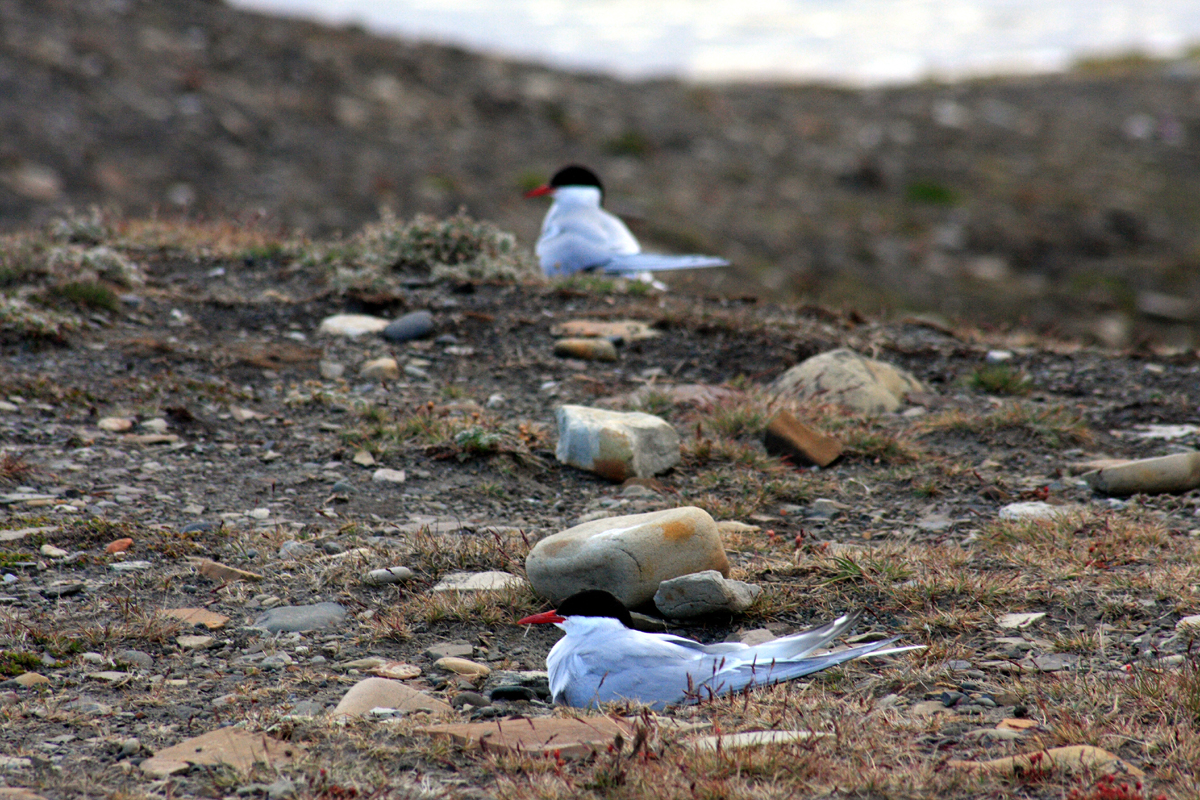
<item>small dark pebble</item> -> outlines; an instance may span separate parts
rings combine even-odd
[[[965,681],[960,684],[960,690],[964,692],[969,692],[978,691],[979,685],[973,682]]]
[[[1013,714],[1014,718],[1026,718],[1029,713],[1028,708],[1022,705],[1018,705],[1014,707]]]
[[[180,529],[180,533],[208,532],[214,530],[219,527],[219,523],[211,521],[197,521],[184,526]]]
[[[947,691],[942,693],[941,697],[941,701],[945,707],[950,708],[955,706],[967,697],[964,693],[955,691]]]
[[[441,345],[455,345],[459,343],[459,339],[453,334],[444,334],[435,338],[435,343]]]
[[[995,708],[998,704],[992,697],[986,694],[983,694],[974,699],[974,702],[987,708]]]
[[[501,700],[508,701],[531,701],[536,699],[537,695],[535,691],[529,687],[517,685],[505,685],[494,688],[490,693],[490,696],[493,701]]]
[[[335,482],[332,488],[333,493],[346,494],[352,492],[354,487],[349,481],[344,480],[340,480]]]
[[[345,552],[346,548],[342,545],[333,541],[327,541],[321,544],[321,549],[325,554],[332,555],[337,555]]]
[[[451,704],[454,708],[461,708],[465,706],[482,707],[490,706],[490,702],[487,698],[476,692],[466,691],[458,694],[452,699]]]
[[[434,323],[432,315],[426,310],[420,310],[406,314],[392,322],[381,331],[383,338],[395,342],[401,342],[426,337],[434,331]]]

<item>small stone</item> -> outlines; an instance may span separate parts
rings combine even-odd
[[[396,359],[389,357],[382,357],[365,362],[360,369],[360,377],[366,380],[378,380],[382,381],[397,380],[400,376],[400,369]]]
[[[342,622],[346,616],[346,610],[337,603],[325,602],[306,606],[281,606],[271,609],[256,619],[251,627],[261,628],[270,632],[302,632],[330,628]]]
[[[1014,355],[1011,351],[1005,350],[989,350],[984,357],[987,364],[1000,364],[1012,360]]]
[[[117,562],[109,565],[109,569],[119,572],[130,572],[141,571],[149,569],[153,566],[151,562],[142,560],[135,560],[133,561]]]
[[[769,422],[764,435],[764,446],[768,453],[791,458],[793,463],[798,466],[814,465],[826,468],[842,454],[842,444],[836,439],[812,428],[798,419],[787,411],[780,411]]]
[[[41,554],[50,558],[63,558],[69,555],[67,551],[49,544],[43,544],[39,551]]]
[[[450,706],[439,700],[399,682],[377,677],[372,677],[361,681],[351,688],[337,705],[332,713],[335,718],[341,716],[364,716],[377,707],[390,708],[405,712],[422,710],[429,711],[453,711]]]
[[[26,672],[13,679],[17,684],[25,688],[30,688],[35,686],[46,685],[50,684],[50,680],[46,677],[36,672]]]
[[[389,324],[389,320],[362,314],[339,314],[328,317],[321,322],[318,329],[319,333],[345,336],[353,338],[369,333],[375,333],[383,331]]]
[[[967,695],[962,692],[956,691],[946,691],[941,694],[940,700],[945,707],[950,708],[954,707],[967,698]]]
[[[104,549],[106,553],[112,554],[124,552],[130,548],[133,544],[133,538],[123,538],[112,542]]]
[[[518,685],[501,685],[491,690],[490,696],[493,701],[507,701],[511,702],[522,701],[532,701],[538,699],[537,693],[530,687]]]
[[[482,722],[433,725],[416,728],[417,733],[438,737],[447,737],[469,749],[485,748],[489,752],[532,754],[552,753],[559,758],[574,758],[609,752],[618,738],[629,742],[632,732],[631,726],[611,717],[591,716],[583,719],[569,719],[536,717]]]
[[[342,378],[345,372],[345,365],[328,359],[321,359],[318,363],[318,367],[321,377],[327,380],[338,380]]]
[[[145,420],[140,423],[140,427],[149,433],[156,434],[165,434],[168,428],[168,423],[165,419],[155,418],[156,419]]]
[[[1034,613],[1008,613],[997,618],[997,623],[1001,628],[1012,629],[1020,629],[1027,628],[1035,622],[1047,616],[1045,612],[1036,612]]]
[[[435,592],[450,591],[488,591],[518,588],[525,585],[524,579],[509,573],[497,571],[486,571],[477,573],[465,573],[461,572],[447,574],[430,590]]]
[[[138,738],[134,737],[123,740],[121,746],[121,755],[127,757],[138,755],[142,749],[142,744]]]
[[[126,418],[116,417],[107,417],[100,419],[97,423],[97,427],[103,430],[111,432],[124,432],[132,429],[134,425],[134,420]]]
[[[229,582],[240,580],[256,581],[261,580],[262,576],[256,573],[232,567],[206,559],[197,559],[194,565],[200,574],[214,581]]]
[[[1183,632],[1200,635],[1200,615],[1192,615],[1181,618],[1176,624],[1176,629]]]
[[[397,680],[408,680],[419,677],[423,671],[420,668],[414,665],[403,662],[391,661],[386,661],[376,665],[369,670],[372,674],[382,677]]]
[[[1058,506],[1040,501],[1030,501],[1013,503],[1003,506],[999,511],[999,519],[1006,521],[1029,520],[1033,519],[1052,520],[1073,512],[1074,508],[1070,506]]]
[[[526,572],[535,592],[556,603],[577,592],[589,589],[604,589],[613,593],[626,607],[635,607],[651,599],[663,581],[704,570],[714,570],[728,576],[729,563],[714,522],[706,512],[694,507],[682,507],[664,511],[594,520],[552,535],[538,542],[526,558]]]
[[[214,637],[203,635],[183,635],[176,638],[176,642],[182,649],[191,651],[207,649],[215,643]]]
[[[271,514],[270,508],[260,507],[249,510],[246,514],[252,519],[259,520],[265,520],[269,518]]]
[[[374,457],[369,451],[365,450],[358,450],[353,457],[353,463],[366,467],[373,466],[376,462]]]
[[[1114,495],[1181,493],[1200,487],[1200,451],[1190,451],[1161,457],[1132,461],[1122,465],[1104,468],[1082,475],[1083,479],[1097,492]]]
[[[124,649],[114,652],[114,661],[119,665],[129,667],[134,667],[145,670],[151,669],[154,664],[154,660],[152,656],[142,651],[131,649]]]
[[[470,676],[486,676],[491,673],[491,669],[485,665],[462,658],[448,656],[438,659],[435,663],[435,667],[456,674]]]
[[[707,570],[663,581],[659,586],[654,596],[655,606],[666,616],[672,618],[687,618],[719,613],[734,614],[747,610],[762,591],[759,586],[725,578],[717,570]]]
[[[587,339],[573,338],[559,340],[555,343],[553,351],[556,356],[574,358],[593,361],[616,361],[618,356],[614,343],[606,339]]]
[[[280,548],[278,554],[281,559],[288,560],[297,560],[315,554],[315,547],[309,543],[292,540],[283,543]]]
[[[373,473],[372,478],[373,482],[381,483],[402,484],[406,482],[406,472],[403,470],[399,470],[384,468],[380,468]]]
[[[490,700],[475,692],[468,691],[459,693],[452,699],[451,704],[455,709],[460,709],[466,706],[476,707],[480,708],[490,706]]]
[[[424,651],[427,657],[436,661],[444,657],[468,658],[473,655],[474,649],[471,644],[463,642],[443,642],[432,645]]]
[[[86,586],[82,583],[74,582],[55,582],[41,589],[41,593],[47,597],[67,597],[82,592]]]
[[[631,477],[649,477],[674,467],[680,460],[679,436],[673,427],[658,417],[638,412],[625,413],[566,404],[556,410],[559,439],[555,456],[562,463],[593,472],[613,481],[623,481]]]
[[[416,576],[411,569],[403,566],[392,567],[373,570],[366,575],[365,582],[370,585],[383,585],[407,582]]]
[[[125,681],[131,677],[128,672],[108,670],[93,673],[89,673],[85,676],[89,679],[101,681],[108,683],[120,683]]]
[[[383,338],[395,342],[401,342],[428,337],[434,332],[434,321],[431,313],[426,310],[418,310],[404,315],[386,325],[382,331]]]

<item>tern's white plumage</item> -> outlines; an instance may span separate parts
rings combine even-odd
[[[858,614],[846,615],[826,625],[754,646],[737,643],[703,644],[677,636],[641,632],[628,627],[628,611],[609,593],[595,590],[568,597],[557,610],[524,618],[521,623],[554,623],[567,634],[554,645],[547,659],[551,693],[555,703],[575,707],[587,707],[621,698],[643,702],[656,709],[797,678],[861,656],[897,653],[914,647],[889,647],[895,638],[816,656],[808,654],[827,645],[858,622]]]
[[[596,175],[582,166],[569,166],[556,173],[549,184],[528,192],[527,196],[552,195],[554,201],[543,222],[541,233],[535,248],[543,271],[549,276],[560,276],[591,270],[622,274],[729,265],[727,260],[715,257],[694,255],[663,255],[642,253],[639,243],[623,222],[602,207],[603,189]]]

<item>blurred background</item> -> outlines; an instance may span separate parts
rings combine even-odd
[[[1197,347],[1200,322],[1200,18],[1191,2],[971,0],[765,0],[753,3],[718,0],[455,0],[363,3],[266,0],[4,0],[0,10],[0,230],[43,224],[66,209],[98,205],[114,214],[226,219],[314,236],[351,233],[389,207],[399,215],[466,213],[499,224],[532,248],[546,205],[520,196],[568,161],[589,164],[606,180],[608,206],[625,217],[648,249],[722,254],[736,266],[669,277],[672,290],[823,304],[891,314],[928,313],[994,328],[1022,327],[1109,345],[1180,352]]]

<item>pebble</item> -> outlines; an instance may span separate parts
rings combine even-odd
[[[43,544],[39,551],[43,555],[52,558],[63,558],[67,556],[68,552],[52,545],[48,544]]]
[[[598,588],[610,591],[628,607],[634,607],[652,599],[663,581],[696,572],[714,569],[724,576],[729,574],[729,563],[714,521],[705,511],[691,506],[669,510],[595,520],[546,537],[537,543],[526,558],[526,573],[535,591],[552,602],[558,602],[579,591]]]
[[[559,437],[556,452],[557,461],[598,474],[612,481],[623,481],[632,477],[650,477],[674,467],[681,459],[679,434],[668,423],[657,417],[639,412],[618,412],[575,405],[564,405],[555,410]]]
[[[401,484],[406,482],[406,472],[403,470],[399,470],[384,468],[380,468],[375,471],[372,476],[373,481],[379,483],[384,483]]]
[[[617,360],[618,356],[614,343],[608,339],[586,338],[569,338],[556,341],[553,349],[554,355],[562,357],[575,358],[583,360],[612,362]]]
[[[1133,461],[1117,466],[1108,467],[1084,474],[1083,479],[1097,492],[1114,495],[1181,493],[1200,487],[1200,451],[1190,451],[1160,457]]]
[[[998,516],[1000,520],[1007,521],[1032,520],[1052,520],[1073,512],[1075,508],[1071,506],[1053,505],[1042,501],[1015,502],[1004,506],[999,511]]]
[[[297,560],[315,553],[315,547],[309,543],[292,540],[286,542],[281,545],[278,554],[281,559],[290,560]]]
[[[72,582],[56,582],[42,588],[41,593],[47,597],[67,597],[82,592],[86,586],[82,583]]]
[[[403,566],[395,566],[391,567],[373,570],[367,574],[364,581],[371,585],[383,585],[407,582],[416,576],[411,569]]]
[[[465,691],[458,694],[452,699],[451,704],[455,709],[460,709],[465,706],[480,707],[487,707],[492,703],[482,695],[476,692]]]
[[[389,320],[362,314],[338,314],[326,318],[319,324],[318,333],[343,336],[354,338],[369,333],[375,333],[383,331],[389,324]]]
[[[491,673],[491,669],[485,665],[459,657],[447,656],[438,659],[433,666],[455,674],[470,676],[486,676]]]
[[[211,647],[215,642],[214,637],[205,635],[181,635],[176,638],[176,642],[182,650],[193,651],[207,649]]]
[[[750,607],[762,591],[760,586],[726,578],[717,570],[706,570],[663,581],[659,586],[654,596],[654,604],[664,616],[671,618],[688,618],[720,613],[727,614],[741,613]]]
[[[404,315],[386,325],[382,330],[382,337],[393,342],[402,342],[427,337],[434,332],[434,321],[431,313],[426,310],[418,310]]]
[[[395,709],[402,712],[422,710],[433,711],[452,711],[451,706],[431,696],[416,690],[400,682],[377,677],[364,679],[353,686],[343,697],[332,713],[335,718],[341,716],[363,716],[380,707]]]
[[[365,362],[360,369],[359,376],[366,380],[393,381],[398,379],[401,373],[397,360],[390,357],[382,357]]]
[[[885,362],[865,357],[850,349],[841,348],[814,356],[784,372],[772,385],[772,392],[777,395],[784,395],[804,401],[819,398],[819,402],[837,404],[863,414],[874,415],[898,411],[908,394],[926,392],[926,387],[910,373]]]
[[[445,575],[431,590],[436,592],[451,591],[483,591],[502,590],[521,587],[525,585],[525,580],[516,575],[499,571],[486,571],[475,573],[458,572]]]
[[[132,737],[124,740],[121,745],[121,755],[127,757],[134,756],[140,753],[142,749],[142,744],[138,738]]]
[[[517,685],[502,685],[491,690],[490,696],[493,701],[532,701],[539,698],[537,694],[531,687]]]
[[[281,606],[271,609],[257,618],[250,627],[260,628],[270,632],[302,632],[333,627],[344,620],[346,616],[346,609],[336,603],[325,602],[317,604],[300,606]]]
[[[442,642],[430,646],[424,651],[427,657],[436,661],[442,658],[447,657],[467,658],[473,655],[474,649],[471,644],[464,642]]]
[[[119,572],[130,572],[146,570],[152,568],[152,562],[141,560],[133,560],[135,561],[116,562],[109,565],[109,569]]]
[[[118,665],[134,667],[147,670],[153,667],[154,663],[153,657],[147,653],[138,650],[128,649],[119,650],[114,653],[114,660]]]

